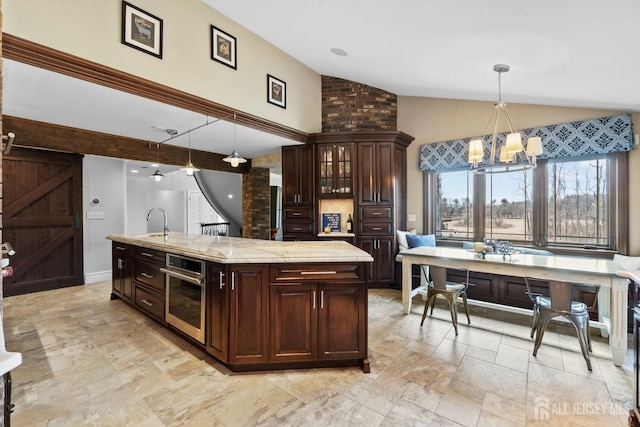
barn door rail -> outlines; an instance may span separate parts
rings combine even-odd
[[[12,146],[15,135],[13,132],[10,132],[6,135],[2,135],[2,151],[4,155],[8,155]]]

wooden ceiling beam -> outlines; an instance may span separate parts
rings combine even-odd
[[[10,116],[2,116],[4,132],[13,132],[16,136],[12,145],[81,154],[89,154],[122,159],[126,159],[171,165],[182,166],[188,162],[188,149],[163,143],[157,148],[154,142],[53,124]],[[191,160],[199,169],[204,169],[237,173],[248,173],[251,168],[251,160],[234,168],[228,163],[222,160],[226,155],[191,149]]]

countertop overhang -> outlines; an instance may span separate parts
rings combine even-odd
[[[344,241],[278,241],[178,233],[171,232],[166,237],[161,233],[155,233],[140,235],[109,235],[105,238],[113,241],[202,259],[224,264],[253,263],[302,263],[345,262],[372,262],[373,258],[366,252]]]

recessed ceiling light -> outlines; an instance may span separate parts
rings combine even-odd
[[[228,198],[232,199],[233,198],[233,194],[229,194],[228,197]]]
[[[338,48],[331,48],[330,51],[334,54],[338,56],[342,56],[343,57],[348,55],[348,51],[347,53],[345,50]]]
[[[132,168],[131,173],[138,173],[139,171],[135,169],[133,169]]]
[[[150,165],[153,167],[159,167],[159,164],[153,163]]]

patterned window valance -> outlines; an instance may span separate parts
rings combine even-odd
[[[521,130],[524,139],[533,136],[541,137],[543,144],[543,154],[537,157],[541,159],[571,157],[586,155],[603,154],[614,152],[629,151],[633,148],[634,142],[631,120],[631,115],[627,114],[559,124]],[[422,171],[468,167],[468,151],[469,141],[476,136],[472,137],[422,145],[420,149],[419,169]],[[505,133],[497,135],[499,148],[504,143]],[[489,134],[485,140],[485,152],[488,153],[491,136]]]

